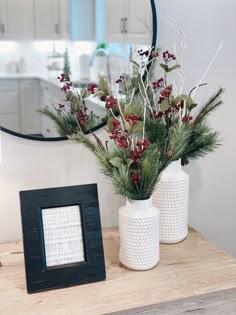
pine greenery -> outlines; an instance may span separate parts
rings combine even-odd
[[[219,108],[219,106],[223,104],[223,102],[221,99],[222,94],[224,93],[224,89],[220,87],[215,94],[212,95],[209,99],[202,107],[197,116],[195,120],[195,124],[197,123],[201,123],[202,121],[206,119],[209,114]]]
[[[198,123],[192,127],[191,133],[186,146],[181,155],[182,164],[186,164],[187,161],[191,159],[197,159],[205,156],[210,153],[215,151],[220,145],[219,136],[218,132],[212,131],[206,124],[202,123]]]
[[[65,137],[70,136],[77,133],[81,131],[84,132],[90,131],[92,129],[100,123],[100,119],[93,111],[88,112],[85,102],[85,100],[90,94],[86,89],[82,89],[79,91],[73,90],[70,88],[66,88],[65,93],[66,95],[64,104],[59,104],[52,109],[46,107],[37,111],[46,116],[54,122],[54,125],[59,135],[60,136]],[[67,79],[64,80],[67,82]]]
[[[215,151],[221,144],[219,137],[219,133],[211,129],[207,124],[206,120],[210,113],[214,111],[220,107],[224,103],[221,99],[222,93],[223,95],[225,89],[219,88],[215,94],[210,97],[208,101],[204,104],[196,116],[195,120],[191,125],[191,133],[188,140],[186,148],[183,152],[181,156],[181,160],[183,165],[187,164],[189,160],[195,160],[199,158],[203,157],[210,153]]]
[[[78,132],[79,128],[77,120],[75,115],[70,113],[71,112],[65,112],[58,110],[55,109],[54,111],[47,109],[49,108],[45,108],[41,110],[39,110],[40,113],[45,115],[49,117],[54,123],[54,125],[59,135],[63,137],[66,136],[71,135],[74,133]]]
[[[134,73],[132,78],[121,77],[117,81],[124,96],[120,100],[118,95],[114,95],[111,88],[104,78],[101,78],[98,87],[93,86],[89,87],[90,92],[104,100],[107,111],[107,126],[108,140],[104,142],[100,140],[96,134],[92,132],[88,135],[84,134],[86,130],[90,130],[91,126],[96,121],[92,113],[87,113],[84,100],[90,93],[82,89],[80,93],[67,86],[65,93],[67,102],[66,109],[56,109],[52,111],[44,109],[40,112],[46,115],[55,122],[60,135],[67,135],[69,139],[82,144],[93,153],[98,161],[102,171],[112,182],[117,193],[122,195],[131,201],[148,199],[152,194],[163,170],[173,161],[181,159],[183,165],[188,163],[189,159],[197,159],[215,150],[220,144],[218,133],[208,126],[207,121],[209,114],[221,106],[223,89],[221,87],[200,109],[196,115],[192,114],[193,109],[198,106],[191,97],[191,92],[188,94],[174,95],[173,87],[168,81],[168,73],[181,67],[175,62],[176,57],[167,51],[163,52],[163,60],[160,64],[159,50],[143,51],[139,51],[140,61],[133,61]]]

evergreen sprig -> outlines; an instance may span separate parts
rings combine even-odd
[[[221,144],[220,140],[219,139],[219,133],[206,126],[206,124],[201,122],[193,126],[193,129],[191,130],[191,134],[187,142],[187,144],[181,156],[182,163],[184,166],[188,160],[197,159],[205,156],[210,153],[215,151]]]
[[[69,113],[63,113],[62,111],[58,110],[50,110],[47,108],[43,108],[45,109],[39,110],[40,113],[45,115],[49,117],[54,123],[54,125],[60,136],[64,137],[68,135],[70,135],[78,131],[79,128],[78,123],[75,116],[68,112]]]
[[[57,110],[53,112],[46,109],[40,112],[45,114],[55,122],[61,135],[66,135],[71,139],[82,144],[92,152],[96,158],[102,171],[112,182],[116,192],[131,200],[144,200],[150,198],[163,170],[173,161],[180,159],[184,165],[191,159],[197,159],[215,150],[220,144],[218,133],[208,126],[206,118],[222,104],[221,96],[223,92],[222,87],[203,105],[196,115],[191,114],[198,105],[192,98],[190,94],[175,95],[172,84],[168,82],[168,74],[181,66],[176,63],[176,57],[168,51],[164,51],[161,60],[160,51],[153,49],[149,51],[139,51],[140,61],[133,61],[134,72],[132,77],[120,77],[117,81],[123,94],[122,99],[112,93],[113,90],[105,79],[101,78],[98,86],[92,85],[87,91],[77,92],[70,89],[68,85],[64,88],[66,93],[66,99],[69,103],[69,110]],[[83,132],[89,130],[93,121],[86,112],[84,100],[88,95],[88,91],[104,101],[107,112],[107,126],[108,140],[104,142],[93,131],[88,135]]]
[[[221,97],[224,92],[224,89],[220,87],[216,92],[216,93],[212,95],[209,99],[202,107],[197,116],[195,120],[195,125],[196,123],[200,123],[205,119],[206,119],[209,114],[219,108],[223,103]]]

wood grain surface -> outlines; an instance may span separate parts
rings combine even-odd
[[[184,299],[180,299],[168,302],[161,303],[138,308],[122,311],[111,313],[108,315],[178,315],[183,314],[206,315],[236,315],[236,288],[200,295]]]
[[[0,314],[6,315],[10,314],[35,315],[39,314],[62,315],[78,314],[85,315],[107,314],[117,311],[160,303],[236,287],[236,260],[230,257],[204,238],[194,230],[190,228],[188,237],[184,242],[174,245],[161,245],[161,260],[158,266],[148,271],[130,271],[119,264],[118,256],[119,244],[119,234],[117,229],[108,229],[103,231],[107,278],[104,282],[95,283],[64,289],[50,291],[28,295],[26,291],[26,286],[24,270],[24,261],[21,243],[0,244],[0,260],[2,265],[0,269]]]

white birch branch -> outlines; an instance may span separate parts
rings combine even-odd
[[[225,41],[222,40],[216,52],[210,62],[202,76],[196,85],[196,89],[194,91],[192,95],[193,100],[194,98],[195,97],[199,87],[203,81],[209,71],[209,70],[213,64],[216,58],[221,50],[223,46],[223,42]]]

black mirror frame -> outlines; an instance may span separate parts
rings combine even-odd
[[[69,139],[66,137],[50,137],[46,138],[36,137],[28,135],[21,134],[17,132],[11,130],[0,126],[0,130],[11,135],[30,140],[47,142],[50,141],[64,141]],[[152,10],[153,30],[152,38],[152,42],[151,47],[156,47],[157,37],[157,13],[155,0],[150,0],[150,2]],[[106,124],[106,120],[95,127],[91,130],[92,132],[97,130],[105,126]],[[91,133],[89,132],[88,132],[86,133]]]

